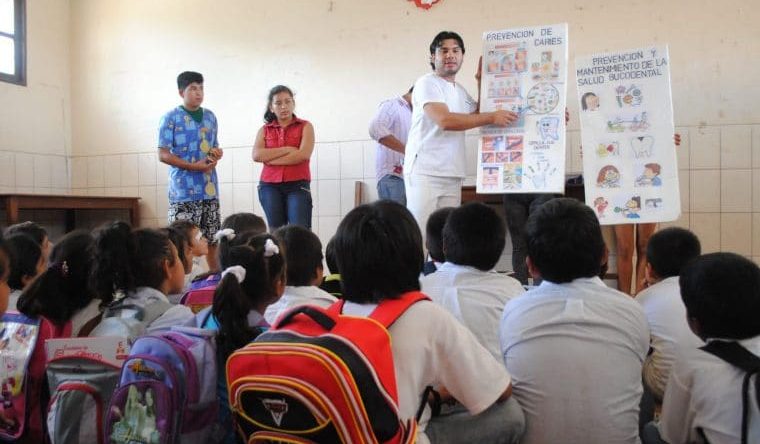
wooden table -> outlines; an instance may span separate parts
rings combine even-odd
[[[0,194],[0,208],[4,207],[6,211],[7,224],[12,225],[19,222],[18,214],[20,209],[39,210],[46,210],[50,209],[65,210],[65,225],[66,233],[76,228],[76,218],[75,211],[83,209],[92,210],[109,210],[113,209],[128,210],[130,222],[133,227],[138,227],[140,223],[139,206],[139,197],[115,197],[93,196],[50,195],[38,194]]]

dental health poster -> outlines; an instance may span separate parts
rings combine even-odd
[[[676,220],[681,211],[671,95],[668,47],[663,45],[644,48],[579,57],[575,61],[580,109],[583,155],[583,168],[586,202],[595,212],[602,225],[615,224],[661,222]]]
[[[483,34],[483,62],[481,78],[480,107],[482,113],[501,109],[515,112],[520,117],[508,127],[487,126],[480,129],[477,174],[477,193],[564,193],[565,175],[565,112],[568,52],[567,37],[567,24],[554,25],[516,28],[499,31],[490,31]]]

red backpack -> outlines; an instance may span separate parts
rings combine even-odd
[[[293,443],[414,443],[417,432],[417,420],[402,421],[399,417],[397,389],[390,337],[387,328],[413,304],[429,298],[419,292],[409,292],[396,299],[385,300],[367,317],[341,315],[344,301],[340,301],[325,309],[313,306],[299,306],[285,313],[273,328],[259,336],[254,342],[232,354],[227,362],[227,383],[230,403],[238,431],[247,443],[278,441]]]

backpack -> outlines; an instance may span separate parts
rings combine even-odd
[[[213,303],[213,297],[217,286],[220,280],[220,274],[216,273],[209,276],[203,280],[195,281],[191,284],[190,289],[184,294],[180,300],[180,304],[189,307],[195,315],[205,308],[211,306]]]
[[[44,344],[47,339],[71,336],[71,322],[67,323],[61,328],[43,317],[31,318],[16,312],[6,312],[0,319],[0,412],[7,419],[13,422],[13,426],[0,426],[0,442],[18,442],[41,443],[45,441],[43,409],[47,402],[48,394],[45,377],[45,357]]]
[[[121,366],[127,356],[129,346],[126,338],[108,337],[93,337],[50,340],[46,342],[48,362],[46,370],[48,381],[48,385],[51,389],[51,399],[47,409],[47,431],[51,444],[104,444],[103,419],[107,412],[107,407],[119,380]]]
[[[429,298],[419,292],[409,292],[396,299],[384,300],[367,318],[341,315],[344,301],[339,301],[326,309],[314,306],[299,306],[285,312],[274,327],[261,335],[252,343],[232,354],[227,362],[228,395],[238,431],[247,443],[278,441],[293,443],[413,443],[417,436],[417,421],[423,411],[419,409],[416,420],[401,421],[399,417],[397,391],[390,336],[387,329],[412,304]]]
[[[749,384],[750,380],[753,375],[760,374],[760,358],[749,351],[737,342],[711,341],[700,349],[716,356],[726,362],[746,372],[743,380],[742,389],[742,420],[741,443],[744,444],[748,443],[749,420],[749,405],[750,401]],[[755,400],[760,406],[760,382],[756,377],[755,386]]]
[[[112,443],[148,443],[152,444],[177,443],[207,443],[217,418],[218,401],[216,395],[216,357],[213,339],[216,331],[185,327],[175,327],[169,331],[140,337],[134,343],[128,357],[123,365],[118,386],[112,398],[105,420],[105,441]]]
[[[127,298],[123,298],[115,301],[106,308],[99,323],[92,332],[92,336],[105,337],[103,336],[122,337],[127,337],[131,344],[137,337],[144,335],[147,327],[171,308],[171,304],[167,301],[158,299],[153,300],[144,306],[126,303]]]

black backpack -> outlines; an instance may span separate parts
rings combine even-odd
[[[700,349],[714,355],[728,363],[745,371],[742,388],[742,420],[741,443],[744,444],[748,443],[749,417],[749,383],[752,376],[756,374],[760,373],[760,358],[749,351],[737,342],[712,341]],[[760,381],[756,380],[755,387],[755,400],[760,406]]]

